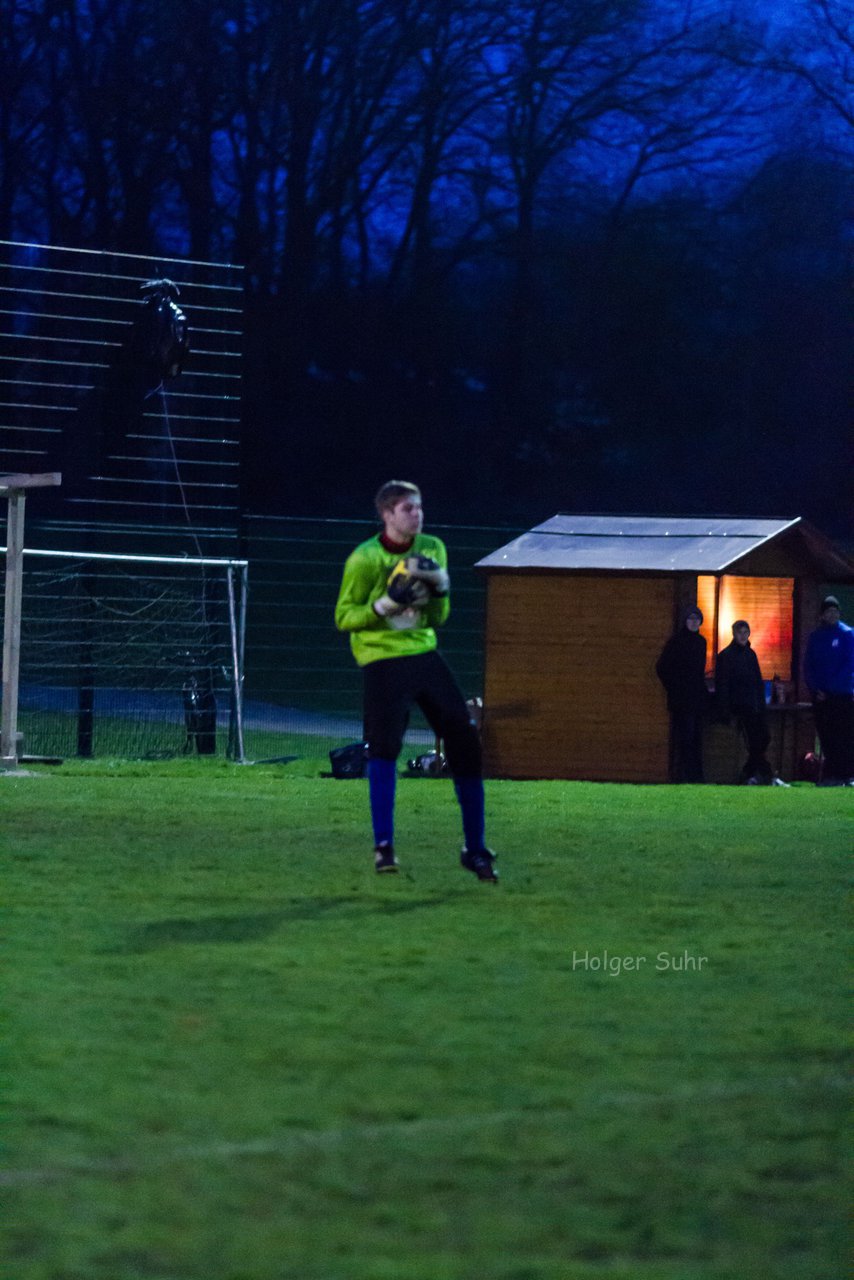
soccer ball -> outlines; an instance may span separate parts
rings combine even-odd
[[[397,604],[408,607],[424,601],[425,589],[423,582],[410,573],[406,558],[399,560],[392,569],[387,580],[387,592],[390,598]]]

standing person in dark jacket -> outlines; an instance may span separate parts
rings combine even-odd
[[[752,785],[767,784],[772,780],[773,772],[765,756],[770,741],[765,700],[765,690],[758,659],[750,643],[750,626],[746,620],[738,620],[732,624],[733,641],[717,655],[715,677],[715,696],[718,713],[724,723],[734,715],[746,739],[748,750],[748,758],[742,770],[742,780]]]
[[[820,626],[809,635],[804,663],[804,675],[812,696],[815,723],[824,758],[824,785],[854,785],[854,630],[842,622],[839,601],[832,595],[822,601],[820,612]]]
[[[704,618],[701,611],[695,604],[684,611],[680,627],[666,643],[656,664],[656,672],[667,693],[667,703],[671,718],[671,781],[686,783],[704,783],[702,750],[703,720],[709,700],[705,679],[707,643],[699,632]]]

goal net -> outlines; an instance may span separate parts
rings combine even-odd
[[[23,736],[19,755],[40,757],[99,756],[154,758],[185,754],[225,754],[242,761],[242,692],[246,589],[246,561],[117,555],[24,549],[18,729]]]

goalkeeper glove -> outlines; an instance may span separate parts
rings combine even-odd
[[[390,594],[384,594],[374,601],[372,607],[377,616],[386,620],[392,625],[396,625],[394,620],[399,616],[405,613],[417,616],[419,609],[429,601],[429,591],[423,584],[414,582],[405,602],[394,600]],[[416,625],[410,622],[409,626]]]
[[[426,585],[431,595],[440,597],[448,595],[450,583],[448,573],[431,557],[423,555],[411,556],[406,561],[406,570],[412,577]]]
[[[384,594],[372,603],[372,607],[377,616],[386,619],[402,611],[403,606],[392,599],[388,594]]]
[[[417,607],[405,606],[394,601],[387,593],[374,601],[372,606],[375,613],[387,623],[392,629],[401,630],[413,629],[421,625],[422,620],[420,611]],[[430,597],[424,587],[424,601]]]

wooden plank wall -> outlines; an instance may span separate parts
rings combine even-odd
[[[667,781],[669,724],[663,692],[653,666],[673,627],[675,579],[616,575],[604,577],[533,573],[529,574],[491,574],[488,581],[484,710],[484,741],[486,768],[494,776],[518,778],[554,778],[644,782]]]

